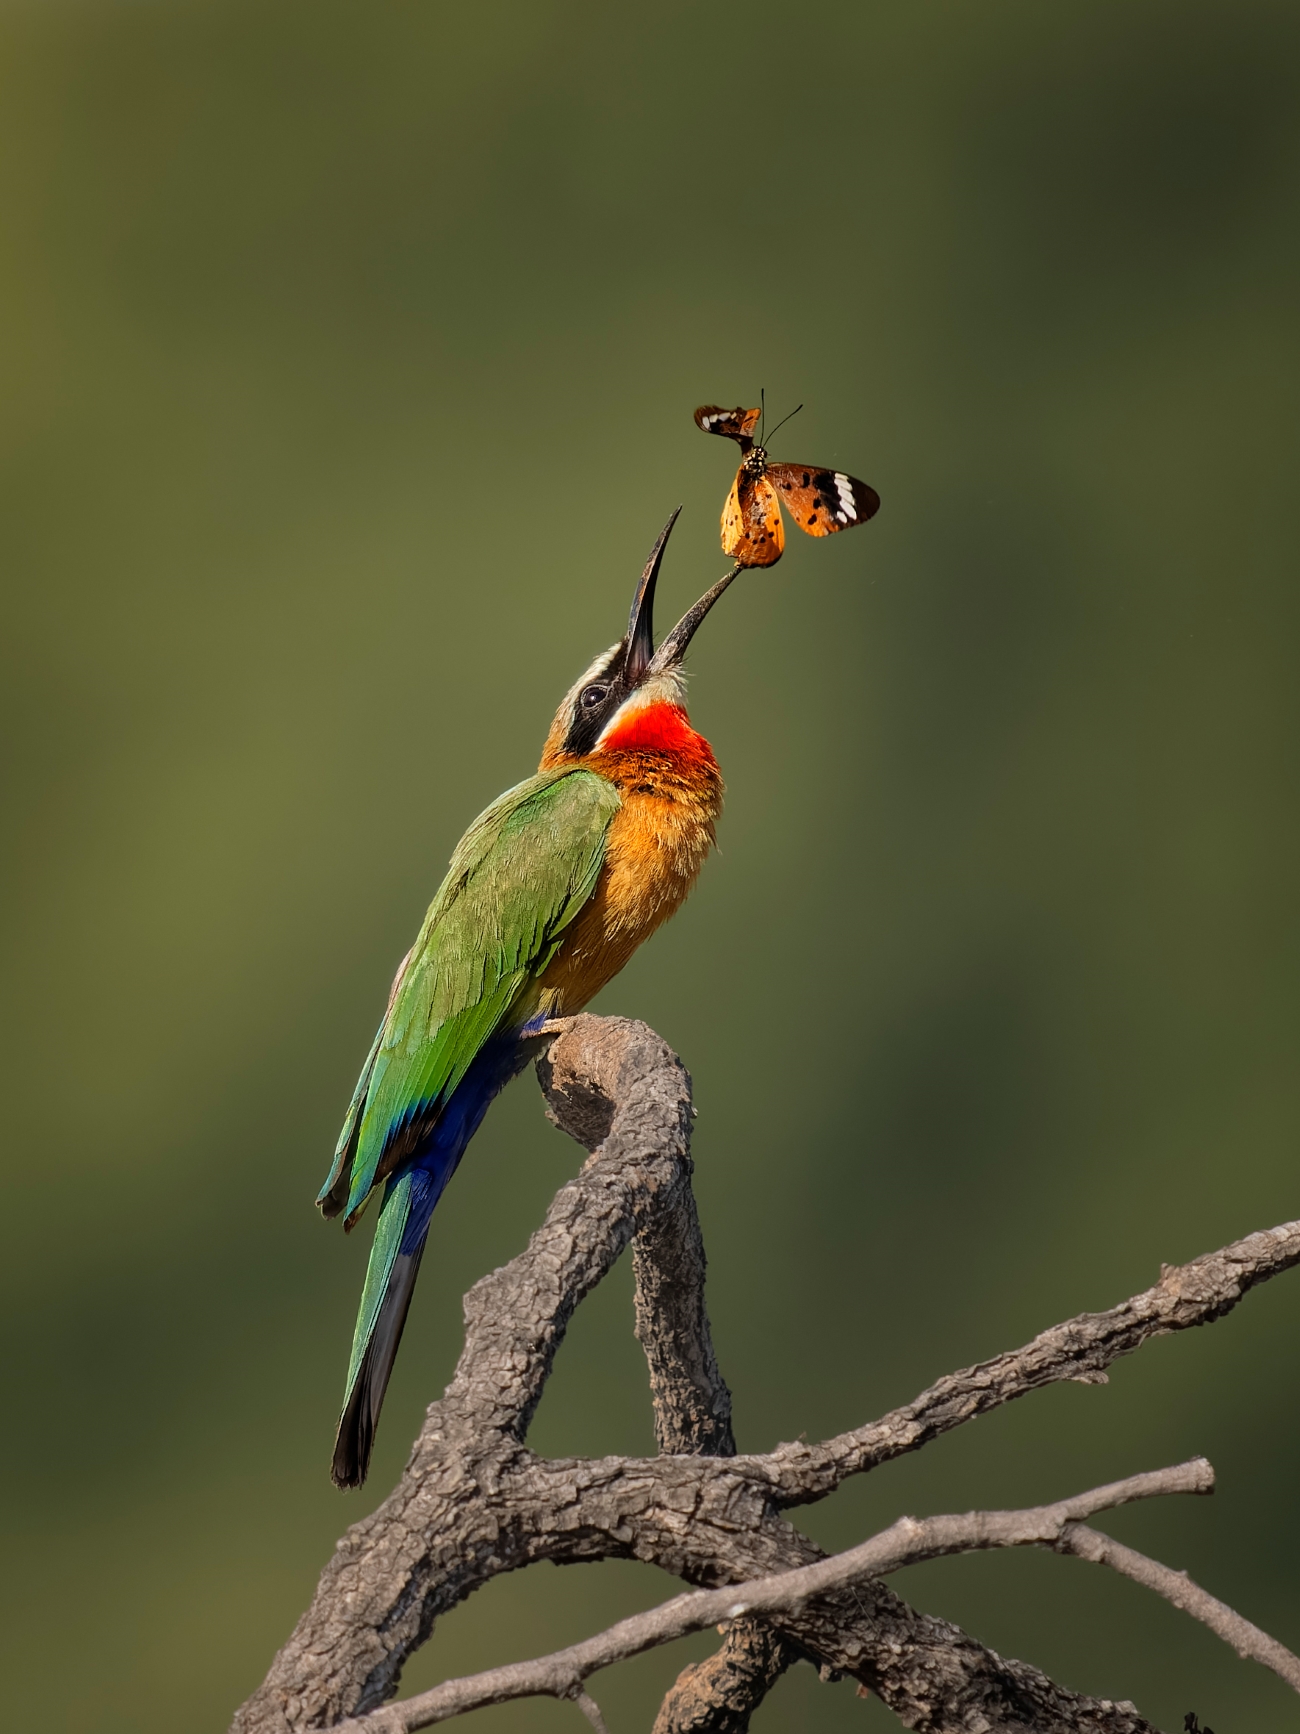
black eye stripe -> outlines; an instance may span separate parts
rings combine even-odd
[[[628,694],[621,667],[623,651],[620,646],[604,666],[598,665],[586,684],[580,688],[572,705],[572,716],[564,743],[564,751],[575,754],[589,753],[594,749],[601,732]]]

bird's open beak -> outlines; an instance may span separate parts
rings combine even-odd
[[[682,508],[678,506],[670,517],[655,543],[635,591],[629,619],[624,677],[629,688],[639,685],[649,670],[654,654],[653,625],[653,604],[657,580],[666,544]]]
[[[743,568],[738,564],[708,590],[674,627],[656,651],[653,639],[653,602],[658,575],[667,541],[681,511],[679,506],[670,517],[654,546],[637,586],[630,612],[624,677],[629,687],[640,684],[648,675],[665,672],[681,663],[695,631],[723,592]]]

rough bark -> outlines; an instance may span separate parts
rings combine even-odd
[[[449,1681],[409,1699],[339,1726],[350,1734],[409,1734],[472,1709],[530,1696],[583,1699],[586,1679],[595,1671],[712,1624],[755,1612],[781,1616],[829,1588],[842,1588],[908,1564],[968,1550],[1037,1545],[1075,1551],[1072,1534],[1096,1535],[1081,1520],[1137,1499],[1180,1493],[1208,1494],[1214,1487],[1213,1469],[1203,1458],[1133,1477],[1042,1507],[1011,1511],[978,1511],[918,1520],[907,1516],[858,1547],[807,1567],[744,1585],[681,1595],[655,1609],[626,1618],[598,1636],[540,1658]],[[676,1685],[661,1716],[672,1715],[672,1725],[714,1729],[736,1725],[751,1713],[757,1693],[780,1672],[780,1650],[770,1643],[765,1655],[753,1640],[727,1658],[734,1678],[724,1683],[717,1660],[683,1676],[701,1673],[709,1680],[705,1691]],[[1300,1660],[1282,1651],[1293,1668],[1300,1669]],[[1182,1590],[1173,1598],[1188,1606]],[[588,1713],[600,1714],[589,1698]]]
[[[378,1509],[348,1530],[322,1574],[313,1602],[232,1726],[240,1734],[280,1734],[332,1726],[393,1696],[406,1658],[427,1638],[437,1618],[495,1575],[541,1560],[569,1563],[618,1557],[650,1561],[693,1585],[716,1586],[768,1577],[824,1557],[782,1517],[783,1508],[823,1497],[842,1481],[996,1406],[1060,1378],[1099,1380],[1107,1363],[1152,1336],[1219,1318],[1254,1284],[1300,1260],[1300,1222],[1258,1235],[1174,1271],[1122,1306],[1055,1327],[1020,1350],[946,1378],[882,1421],[817,1445],[783,1445],[762,1456],[733,1456],[729,1397],[713,1354],[703,1300],[704,1258],[690,1185],[690,1081],[679,1059],[642,1023],[581,1016],[566,1025],[537,1069],[554,1119],[595,1154],[558,1194],[525,1252],[479,1282],[464,1299],[466,1340],[452,1383],[430,1408],[398,1487]],[[1024,1663],[1005,1660],[953,1626],[912,1610],[876,1578],[772,1616],[785,1666],[793,1653],[870,1685],[910,1728],[942,1734],[983,1734],[992,1728],[1035,1734],[1141,1734],[1149,1728],[1132,1706],[1076,1695]],[[633,1240],[638,1285],[637,1328],[648,1358],[662,1455],[654,1458],[541,1459],[525,1447],[526,1434],[572,1312]],[[716,1719],[662,1723],[662,1731],[727,1727],[727,1649],[699,1677],[719,1687],[698,1712]],[[728,1642],[737,1661],[768,1643],[747,1620]]]
[[[798,1657],[797,1651],[780,1633],[760,1622],[743,1618],[732,1624],[718,1653],[683,1670],[663,1701],[651,1734],[747,1734],[751,1717],[778,1679]]]

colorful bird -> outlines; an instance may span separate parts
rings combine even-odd
[[[576,1013],[623,967],[637,947],[682,904],[712,844],[724,788],[710,745],[688,723],[682,660],[698,625],[741,567],[720,578],[655,650],[652,625],[653,592],[675,512],[662,532],[637,585],[626,637],[594,660],[558,707],[535,775],[503,795],[469,826],[413,946],[397,970],[381,1026],[359,1079],[319,1204],[326,1218],[343,1213],[349,1230],[382,1185],[382,1199],[355,1331],[332,1467],[335,1485],[352,1488],[365,1481],[379,1414],[405,1322],[434,1208],[492,1100],[546,1043],[541,1028],[552,1018]]]
[[[761,433],[758,443],[751,437],[762,413],[761,407],[727,409],[707,404],[694,410],[695,423],[703,431],[732,439],[741,447],[742,460],[720,518],[722,551],[745,567],[768,567],[779,561],[784,549],[784,530],[778,497],[784,503],[794,523],[809,536],[822,537],[869,520],[879,508],[880,498],[871,486],[845,473],[807,464],[774,464],[769,461]]]

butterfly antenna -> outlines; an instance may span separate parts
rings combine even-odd
[[[777,432],[781,426],[784,426],[786,422],[799,412],[804,406],[801,404],[798,406],[779,422],[773,430],[773,435]],[[766,448],[766,439],[764,439],[763,443]]]
[[[765,389],[760,387],[760,430],[759,445],[764,447],[765,441]]]

